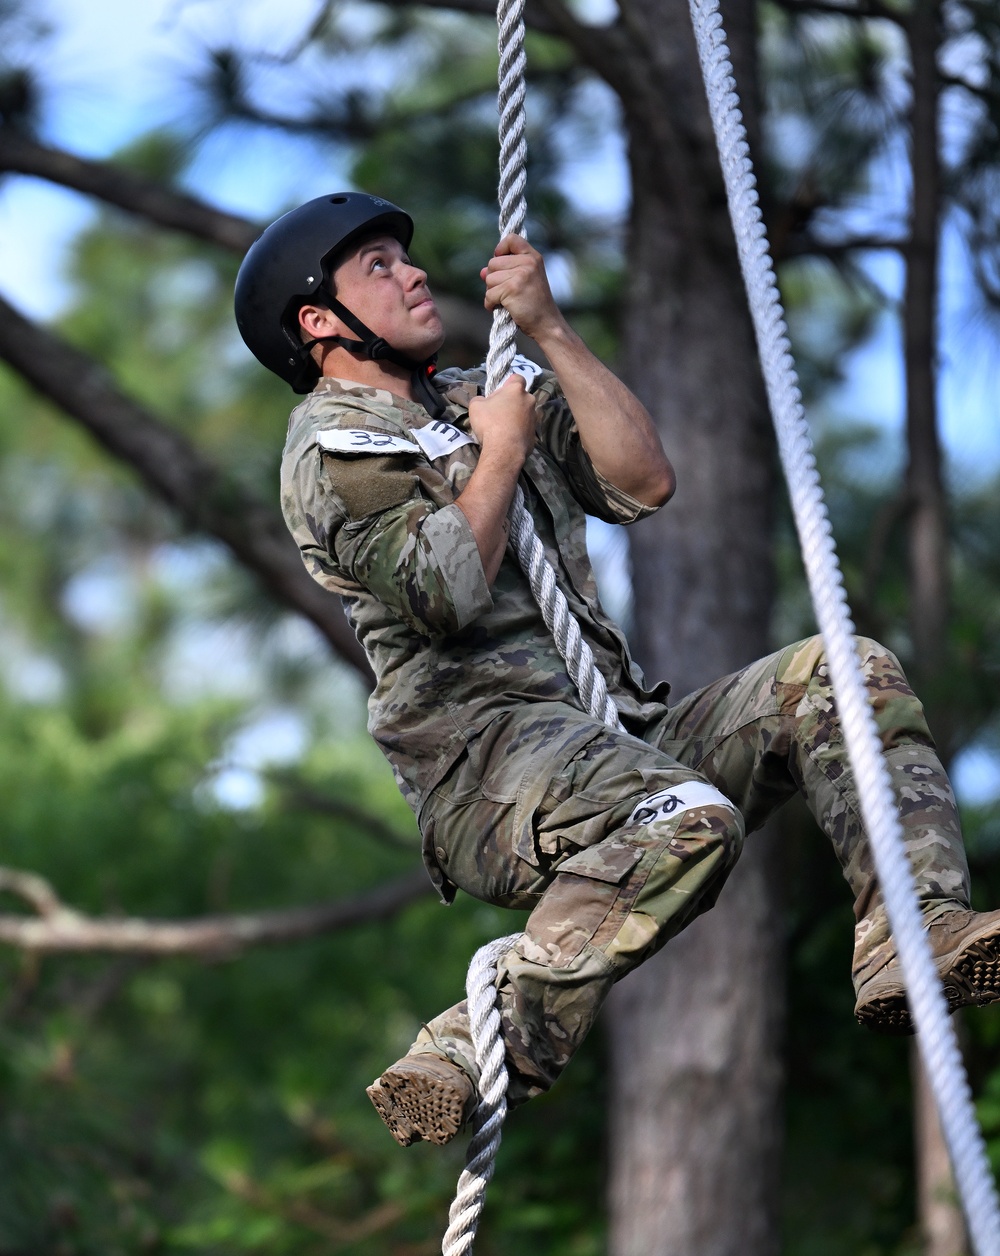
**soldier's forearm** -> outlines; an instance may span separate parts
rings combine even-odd
[[[544,336],[539,343],[556,373],[577,425],[584,448],[598,471],[617,487],[645,505],[659,506],[669,499],[675,488],[674,471],[664,451],[652,419],[645,407],[619,379],[593,355],[582,339],[564,322]]]
[[[501,565],[508,539],[507,515],[524,459],[516,449],[506,445],[490,444],[483,447],[477,466],[465,488],[457,499],[457,504],[467,519],[476,541],[488,584],[492,586]]]

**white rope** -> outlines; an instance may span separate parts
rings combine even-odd
[[[920,915],[902,831],[856,653],[844,590],[813,456],[768,247],[717,0],[690,0],[692,18],[767,390],[812,596],[864,819],[919,1034],[918,1041],[936,1101],[977,1256],[1000,1256],[1000,1209],[954,1031]],[[471,1251],[500,1140],[506,1109],[507,1076],[495,987],[497,962],[520,935],[509,935],[478,950],[469,968],[467,989],[472,1036],[481,1079],[472,1139],[443,1242],[443,1256],[464,1256]],[[510,511],[511,543],[586,709],[597,719],[620,728],[617,711],[545,556],[519,485]],[[525,233],[526,164],[523,0],[501,0],[498,15],[500,59],[499,94],[501,152],[500,234]],[[513,319],[503,308],[496,310],[487,365],[487,392],[493,392],[509,374],[515,351]]]
[[[584,706],[592,717],[618,729],[622,728],[615,703],[608,693],[605,679],[597,667],[589,644],[583,639],[579,624],[557,582],[554,569],[545,556],[543,547],[524,502],[523,492],[518,485],[509,515],[510,531],[510,544],[528,578],[545,623],[555,640],[557,647]]]
[[[522,488],[518,485],[509,511],[510,545],[531,585],[532,592],[585,708],[594,718],[620,729],[617,707],[607,693],[607,686],[562,592],[527,509]],[[525,197],[527,156],[525,108],[524,0],[500,0],[498,15],[498,42],[499,46],[498,97],[500,150],[499,215],[500,238],[514,232],[525,237],[527,208]],[[495,311],[487,362],[486,394],[492,393],[509,375],[516,351],[514,322],[508,311],[501,306]]]
[[[473,1119],[474,1129],[442,1244],[443,1256],[464,1256],[471,1251],[500,1142],[506,1111],[507,1074],[495,986],[498,960],[521,935],[514,934],[488,944],[474,954],[466,982],[471,1031],[480,1075],[480,1100]],[[588,645],[561,589],[527,509],[522,488],[518,484],[508,515],[511,547],[529,581],[531,590],[586,710],[595,719],[621,729],[618,712]],[[524,0],[500,0],[498,9],[499,83],[498,98],[500,150],[499,237],[514,233],[526,236],[526,185]],[[492,393],[509,375],[516,350],[514,321],[502,306],[495,311],[487,362],[486,394]]]
[[[692,18],[765,380],[817,620],[824,638],[830,673],[863,816],[919,1036],[918,1043],[938,1107],[972,1241],[978,1256],[1000,1256],[1000,1208],[955,1034],[920,913],[902,829],[858,661],[846,599],[815,464],[756,191],[756,186],[717,0],[690,0]]]
[[[449,1225],[442,1243],[444,1256],[464,1256],[471,1251],[484,1201],[486,1188],[493,1174],[507,1108],[506,1095],[508,1080],[495,985],[498,960],[521,935],[512,934],[490,942],[476,952],[470,965],[466,985],[469,1014],[479,1073],[480,1101],[473,1117],[474,1133],[468,1148],[466,1166],[459,1178],[456,1195],[449,1212]]]
[[[499,48],[498,99],[500,149],[500,177],[498,195],[500,203],[499,233],[501,238],[514,232],[525,237],[527,207],[525,198],[527,147],[525,135],[526,123],[524,103],[526,92],[525,78],[526,56],[524,49],[525,28],[523,18],[524,0],[498,0],[498,44]],[[512,317],[504,307],[495,310],[487,361],[487,394],[492,393],[508,376],[514,359],[516,330]]]

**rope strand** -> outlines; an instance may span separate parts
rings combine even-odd
[[[920,916],[904,840],[854,647],[853,629],[803,411],[783,313],[757,197],[755,181],[717,0],[689,0],[701,65],[768,394],[818,623],[824,638],[833,687],[880,882],[902,965],[924,1062],[936,1098],[977,1256],[1000,1256],[1000,1209],[952,1025]],[[499,959],[518,939],[516,933],[486,945],[472,959],[467,984],[472,1034],[481,1080],[473,1134],[443,1243],[443,1256],[467,1256],[471,1253],[506,1114],[507,1075],[495,985]],[[617,709],[556,579],[518,486],[510,511],[511,544],[586,709],[596,719],[620,728]],[[525,234],[526,200],[524,0],[501,0],[499,12],[500,234]],[[509,374],[515,353],[515,326],[503,308],[495,312],[487,365],[487,393],[493,392]]]
[[[480,1101],[473,1119],[474,1133],[468,1149],[466,1166],[460,1177],[442,1246],[444,1256],[467,1256],[471,1251],[500,1142],[506,1111],[507,1072],[495,988],[497,961],[521,936],[515,934],[486,945],[474,955],[468,974],[467,990],[472,1036],[480,1074]],[[535,599],[585,708],[596,720],[621,728],[617,708],[565,597],[527,509],[522,488],[518,484],[509,512],[510,546],[529,582]],[[524,0],[501,0],[498,12],[500,148],[499,223],[500,238],[512,233],[526,236],[526,185]],[[516,351],[514,321],[502,306],[495,311],[487,361],[487,395],[500,386],[510,373]]]
[[[919,909],[903,832],[855,648],[852,623],[812,449],[756,190],[756,185],[717,0],[690,0],[692,18],[735,234],[767,390],[816,616],[823,636],[832,683],[865,824],[919,1036],[918,1043],[938,1108],[977,1256],[1000,1256],[1000,1207],[953,1027]]]

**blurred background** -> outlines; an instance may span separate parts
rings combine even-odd
[[[231,320],[231,289],[240,258],[263,223],[307,198],[349,186],[389,197],[417,218],[414,259],[427,268],[447,321],[446,365],[482,361],[488,333],[478,273],[496,242],[495,27],[489,4],[125,0],[0,0],[0,1139],[0,1256],[417,1254],[437,1252],[463,1148],[396,1148],[368,1104],[363,1088],[408,1045],[422,1021],[459,997],[472,950],[520,919],[463,897],[445,913],[421,878],[417,829],[365,727],[366,668],[337,602],[313,591],[277,513],[277,468],[292,394],[248,356]],[[978,907],[1000,905],[1000,22],[991,0],[732,0],[724,7],[810,421],[857,626],[896,650],[923,697],[962,806]],[[553,1092],[510,1118],[478,1251],[616,1256],[958,1256],[967,1249],[908,1042],[869,1037],[852,1020],[850,903],[832,855],[805,812],[790,808],[750,854],[741,880],[662,964],[621,990],[613,1015]],[[671,679],[678,694],[815,629],[767,423],[684,6],[677,0],[532,0],[529,4],[529,223],[561,304],[591,346],[641,394],[660,424],[682,486],[667,512],[628,532],[595,523],[589,537],[606,607],[623,621],[650,680]],[[984,1008],[961,1018],[967,1065],[992,1153],[1000,1165],[1000,1012]],[[235,938],[233,914],[251,917],[254,941]],[[209,939],[184,928],[212,917]],[[155,927],[185,921],[172,943]]]

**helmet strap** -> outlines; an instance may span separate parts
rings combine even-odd
[[[431,382],[436,371],[435,356],[412,372],[411,381],[415,399],[423,405],[433,419],[440,419],[446,411],[446,403],[442,395]]]
[[[422,360],[414,359],[395,350],[382,338],[378,336],[332,295],[324,290],[321,294],[328,308],[361,339],[353,340],[339,336],[319,337],[302,345],[301,351],[304,357],[315,344],[335,344],[358,356],[374,361],[385,360],[409,370],[415,399],[427,409],[432,418],[439,419],[447,407],[440,393],[433,387],[431,380],[435,372],[436,354]]]

